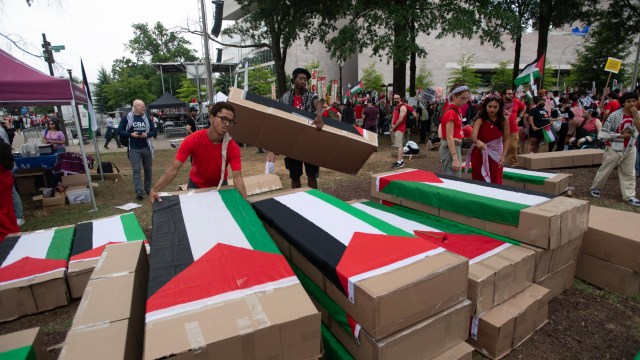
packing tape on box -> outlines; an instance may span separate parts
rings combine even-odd
[[[184,324],[185,331],[189,344],[191,351],[196,354],[206,351],[207,344],[205,340],[200,326],[198,321],[194,321],[192,322],[188,322]]]
[[[238,319],[238,328],[241,335],[249,331],[251,332],[257,329],[265,328],[271,325],[271,323],[268,318],[256,294],[251,294],[253,295],[246,296],[245,299],[246,304],[249,311],[250,318],[244,318],[248,319],[248,323],[251,328],[247,329],[246,323],[243,319]],[[244,324],[239,321],[243,320]]]
[[[470,335],[473,340],[478,340],[478,334],[479,320],[479,316],[473,316],[472,319],[471,324]]]

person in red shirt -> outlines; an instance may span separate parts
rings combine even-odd
[[[471,163],[472,167],[472,180],[484,181],[496,184],[502,184],[503,180],[503,169],[509,147],[510,135],[509,122],[504,115],[503,108],[503,104],[500,98],[496,96],[489,96],[482,103],[478,115],[473,124],[473,132],[471,137],[473,144],[467,157],[467,164]]]
[[[192,160],[192,166],[189,176],[188,189],[213,187],[227,184],[227,166],[231,166],[234,186],[246,200],[246,191],[241,172],[241,155],[239,145],[228,136],[228,131],[235,123],[235,109],[229,102],[218,102],[209,109],[209,119],[212,125],[205,131],[198,131],[190,135],[181,143],[175,158],[173,162],[150,191],[149,199],[152,204],[156,200],[161,201],[158,192],[172,181],[177,175],[182,166],[189,156]]]
[[[14,159],[12,155],[12,150],[10,145],[1,139],[0,140],[0,243],[9,234],[20,232],[14,210],[14,205],[12,199],[12,194],[14,187],[14,181],[11,172],[14,166]]]
[[[444,175],[449,175],[461,177],[461,163],[462,159],[461,150],[461,145],[464,135],[462,129],[462,116],[461,107],[467,103],[471,96],[470,90],[466,85],[460,84],[454,84],[451,88],[448,99],[448,104],[443,109],[443,114],[440,126],[443,140],[440,147],[439,153]]]
[[[356,124],[361,127],[363,126],[363,114],[364,108],[363,103],[361,99],[360,98],[354,108]]]
[[[510,135],[509,136],[509,147],[507,155],[507,164],[512,167],[517,167],[517,159],[519,140],[519,134],[520,130],[518,124],[522,121],[524,127],[524,122],[523,120],[526,114],[526,105],[521,101],[515,98],[513,89],[507,89],[502,92],[504,107],[504,116],[508,119]]]
[[[404,154],[403,147],[404,147],[403,140],[406,129],[406,118],[408,111],[407,106],[404,104],[402,99],[399,94],[393,94],[393,103],[395,107],[393,113],[391,128],[390,130],[392,138],[392,146],[397,148],[397,161],[391,166],[394,168],[402,168],[405,164],[403,158]]]
[[[621,105],[616,94],[612,92],[607,95],[608,99],[608,102],[604,105],[603,110],[603,122],[606,122],[606,120],[611,113],[617,110],[621,107]]]

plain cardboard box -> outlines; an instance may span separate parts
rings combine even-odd
[[[265,193],[266,192],[278,190],[283,188],[280,177],[274,174],[261,174],[259,175],[249,176],[243,178],[247,195],[248,196]],[[229,185],[233,185],[233,179],[228,179]]]
[[[357,321],[367,333],[375,339],[380,339],[415,323],[417,319],[424,319],[461,301],[467,294],[468,270],[468,259],[447,251],[423,259],[398,269],[354,283],[356,303],[351,303],[345,294],[322,274],[311,262],[292,246],[290,246],[291,261],[299,268],[334,301]],[[265,225],[272,238],[278,246],[289,243],[274,229]],[[418,302],[414,299],[424,299]]]
[[[229,133],[236,141],[260,147],[293,158],[333,170],[350,174],[356,174],[366,162],[372,153],[377,150],[377,134],[364,130],[360,135],[353,132],[354,127],[329,119],[325,119],[325,125],[320,132],[311,124],[314,114],[303,112],[276,101],[252,94],[248,94],[238,88],[232,88],[229,95],[228,101],[234,105],[239,120]],[[317,149],[326,149],[326,151],[317,151]]]
[[[566,174],[559,173],[545,180],[544,184],[540,185],[540,184],[523,183],[525,189],[554,195],[559,195],[566,191],[567,188],[571,179],[571,174]]]
[[[328,327],[335,336],[352,355],[358,359],[385,360],[401,359],[405,360],[416,359],[430,359],[440,355],[456,347],[468,337],[469,329],[470,303],[467,299],[430,317],[379,340],[373,339],[365,330],[361,330],[357,342],[352,334],[344,329],[337,321],[332,318]],[[322,309],[323,314],[326,309]]]
[[[127,319],[118,321],[110,322],[95,326],[73,329],[68,332],[64,347],[61,351],[59,360],[82,360],[86,359],[105,360],[119,359],[128,360],[137,360],[141,358],[142,331],[135,340],[131,335],[131,322]]]
[[[41,194],[33,197],[32,200],[35,201],[41,201],[43,209],[47,210],[62,207],[66,204],[66,198],[64,193],[58,192],[54,190],[52,197],[45,197]]]
[[[573,284],[576,271],[576,266],[577,262],[574,261],[555,271],[550,273],[541,280],[535,283],[546,288],[550,290],[549,296],[552,298],[556,297],[566,290],[570,288]]]
[[[600,207],[593,206],[590,208],[588,228],[584,236],[582,252],[596,257],[624,268],[630,269],[636,272],[640,272],[640,214],[627,211],[623,211]]]
[[[46,360],[50,358],[44,346],[43,334],[39,327],[29,329],[11,333],[0,336],[0,358],[5,359],[20,359],[17,355],[25,355],[24,359]],[[31,356],[25,356],[28,354],[22,351],[18,352],[11,352],[22,348],[28,348]]]
[[[88,282],[95,267],[99,260],[100,259],[90,259],[90,260],[71,262],[69,264],[67,276],[71,299],[81,298]]]
[[[622,296],[632,296],[640,293],[640,274],[630,269],[628,269],[585,253],[582,253],[577,263],[576,273],[576,277],[584,280],[596,286],[613,292]]]
[[[600,165],[602,162],[602,158],[603,150],[597,149],[580,149],[578,150],[572,150],[556,152],[531,153],[531,154],[518,155],[518,166],[524,168],[533,170],[555,168]]]
[[[582,243],[583,235],[580,236],[554,249],[544,249],[522,243],[522,247],[532,250],[535,254],[535,267],[533,281],[538,282],[549,274],[578,259]]]
[[[549,290],[535,284],[531,286],[500,305],[477,317],[472,317],[471,336],[468,341],[477,350],[493,359],[498,359],[506,355],[525,340],[546,322],[548,300],[549,302]]]
[[[46,185],[46,174],[45,170],[39,169],[25,169],[16,171],[13,175],[16,189],[20,194],[35,193],[37,189],[36,182],[37,179],[42,179],[42,183]]]
[[[472,356],[474,348],[464,341],[454,347],[443,353],[432,359],[434,360],[472,360]]]

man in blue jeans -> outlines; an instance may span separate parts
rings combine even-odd
[[[137,200],[143,200],[143,190],[148,196],[151,188],[153,145],[151,140],[156,134],[156,128],[153,122],[145,115],[145,103],[141,100],[134,100],[132,107],[132,111],[121,119],[118,129],[118,135],[129,138],[128,155],[132,167],[135,191]],[[144,170],[144,187],[141,179],[141,165]]]

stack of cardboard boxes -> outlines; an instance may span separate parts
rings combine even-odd
[[[60,185],[66,189],[63,192],[53,191],[50,197],[45,197],[44,194],[35,196],[31,199],[35,201],[41,201],[43,209],[53,209],[64,206],[68,200],[69,204],[75,204],[86,203],[91,201],[89,186],[98,187],[98,183],[88,183],[86,174],[77,174],[73,175],[62,176],[61,179]]]
[[[640,293],[640,214],[593,206],[590,209],[588,230],[584,235],[581,253],[577,263],[576,276],[592,284],[623,296],[632,296]]]
[[[144,310],[149,268],[146,252],[142,241],[106,246],[88,283],[60,355],[60,359],[138,359],[142,358],[144,330]]]
[[[600,149],[580,149],[554,152],[532,153],[517,156],[518,160],[518,166],[522,168],[534,170],[542,169],[561,168],[598,165],[602,164],[604,151]]]

